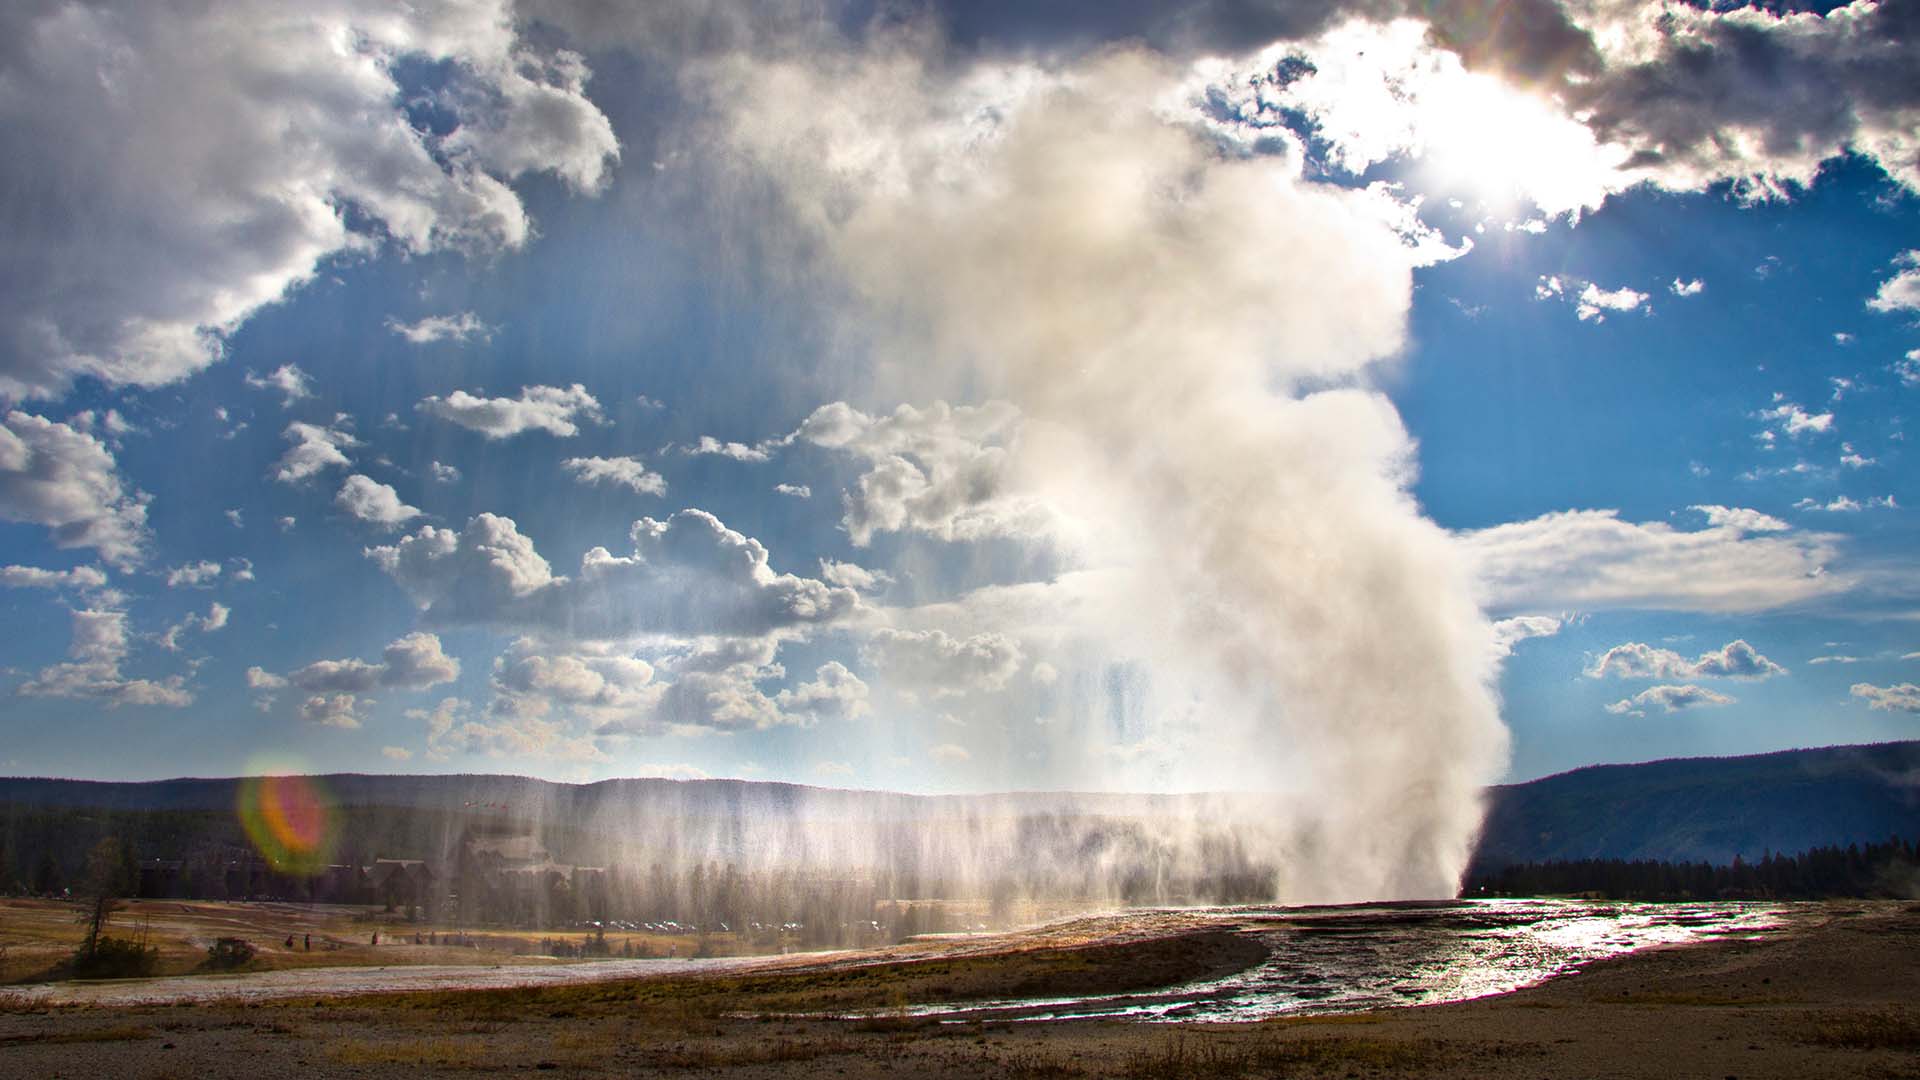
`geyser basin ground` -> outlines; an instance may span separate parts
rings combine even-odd
[[[787,958],[805,967],[703,973],[568,986],[159,1006],[13,1007],[0,1012],[0,1075],[393,1076],[492,1074],[542,1067],[579,1075],[900,1077],[1323,1076],[1537,1077],[1541,1075],[1835,1077],[1913,1075],[1920,1050],[1920,904],[1872,903],[1782,905],[1770,932],[1693,935],[1685,947],[1640,949],[1591,962],[1576,974],[1505,994],[1443,1004],[1332,1015],[1304,1013],[1256,1023],[1137,1023],[1096,1020],[946,1022],[897,1014],[849,1022],[819,1016],[959,998],[980,1002],[1048,997],[1089,1002],[1119,990],[1176,996],[1182,986],[1211,981],[1251,980],[1263,968],[1238,947],[1249,936],[1218,928],[1218,912],[1164,912],[1081,920],[1030,933],[1026,949],[974,939],[913,944],[900,952],[931,948],[915,963]],[[1484,904],[1440,909],[1381,908],[1269,913],[1286,920],[1330,918],[1362,939],[1390,941],[1419,923],[1487,912]],[[1439,938],[1499,937],[1517,927],[1496,917],[1488,925],[1439,931]],[[1561,937],[1604,940],[1576,923]],[[1630,923],[1631,905],[1611,922]]]
[[[298,956],[320,964],[287,970],[97,982],[53,982],[0,989],[0,1000],[26,1004],[132,1005],[345,996],[374,993],[535,988],[724,973],[830,970],[902,961],[930,962],[1005,952],[1094,948],[1193,935],[1230,935],[1239,940],[1237,968],[1217,978],[1210,974],[1144,997],[1106,994],[990,1000],[934,1000],[906,1007],[905,1015],[961,1019],[1058,1019],[1096,1016],[1131,1019],[1248,1021],[1299,1012],[1333,1012],[1470,999],[1538,983],[1594,960],[1654,945],[1679,944],[1714,935],[1766,932],[1780,924],[1789,907],[1746,903],[1640,904],[1550,900],[1504,900],[1283,908],[1241,907],[1127,911],[1073,919],[1007,934],[929,936],[892,948],[776,956],[687,959],[620,959],[564,963],[461,950],[396,947],[390,930],[388,949]],[[260,905],[265,911],[298,914],[298,907]],[[347,962],[325,967],[326,955],[339,955]],[[421,962],[437,954],[459,962]]]

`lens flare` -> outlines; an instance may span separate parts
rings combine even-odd
[[[254,848],[278,872],[307,875],[316,874],[332,860],[336,831],[331,802],[323,786],[314,778],[296,775],[266,775],[249,777],[240,785],[237,814]]]

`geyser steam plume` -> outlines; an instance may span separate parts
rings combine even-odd
[[[1161,752],[1168,787],[1267,791],[1260,838],[1281,867],[1280,897],[1301,900],[1452,895],[1480,820],[1479,790],[1499,770],[1506,744],[1491,683],[1498,657],[1459,554],[1409,497],[1415,450],[1388,399],[1364,385],[1368,368],[1401,348],[1413,270],[1432,247],[1383,196],[1303,180],[1297,156],[1253,156],[1219,144],[1181,102],[1181,71],[1147,52],[1115,51],[1063,70],[1016,63],[941,64],[932,36],[910,32],[862,50],[718,64],[707,75],[728,138],[760,174],[778,180],[794,215],[856,295],[847,319],[886,361],[881,377],[920,399],[954,393],[1011,401],[1025,417],[1021,435],[993,476],[971,478],[965,499],[1040,499],[1064,521],[1044,536],[1080,569],[1025,613],[998,611],[1013,634],[1042,609],[1079,612],[1069,635],[1106,661],[1124,657],[1147,670],[1147,721],[1127,748]]]

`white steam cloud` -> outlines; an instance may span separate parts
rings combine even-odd
[[[1306,182],[1280,159],[1231,157],[1159,107],[1179,74],[1148,53],[1113,52],[1064,71],[984,63],[957,77],[923,61],[932,45],[911,38],[813,61],[720,62],[708,72],[728,140],[783,185],[792,212],[861,300],[848,314],[890,354],[915,357],[915,370],[882,372],[925,401],[961,389],[1019,410],[1022,431],[960,494],[957,507],[1040,502],[1081,527],[1050,532],[1057,557],[1095,572],[1101,602],[1052,616],[1060,626],[1049,674],[1072,654],[1090,680],[1057,675],[1062,686],[1105,683],[1105,720],[1084,700],[1061,709],[1113,770],[1096,783],[1263,791],[1277,895],[1295,899],[1451,895],[1480,822],[1479,789],[1500,771],[1506,741],[1490,686],[1498,651],[1456,546],[1408,497],[1413,447],[1389,401],[1364,385],[1368,366],[1400,349],[1416,252],[1395,212],[1378,195]],[[864,479],[847,523],[862,537],[891,529],[928,530],[926,512],[858,516],[886,493]],[[933,448],[909,450],[922,495],[938,486]],[[986,631],[1033,633],[1032,623],[951,628],[955,639]],[[878,468],[893,453],[863,451]]]

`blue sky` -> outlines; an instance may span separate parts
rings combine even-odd
[[[812,15],[776,5],[614,16],[565,4],[451,4],[391,18],[353,3],[198,12],[73,3],[3,17],[35,55],[2,56],[10,253],[1,256],[0,599],[6,618],[0,771],[121,779],[256,771],[501,771],[565,778],[714,775],[928,791],[1144,788],[1474,785],[1607,762],[1915,737],[1920,603],[1906,419],[1920,394],[1920,249],[1913,104],[1884,85],[1915,48],[1893,10],[1864,1],[1819,16],[1614,4],[1576,17],[1544,2],[1530,21],[1439,4],[1396,21],[1316,5],[1245,23],[1203,6],[1157,23],[1110,11],[1045,25],[990,11]],[[1673,68],[1683,47],[1714,62]]]

